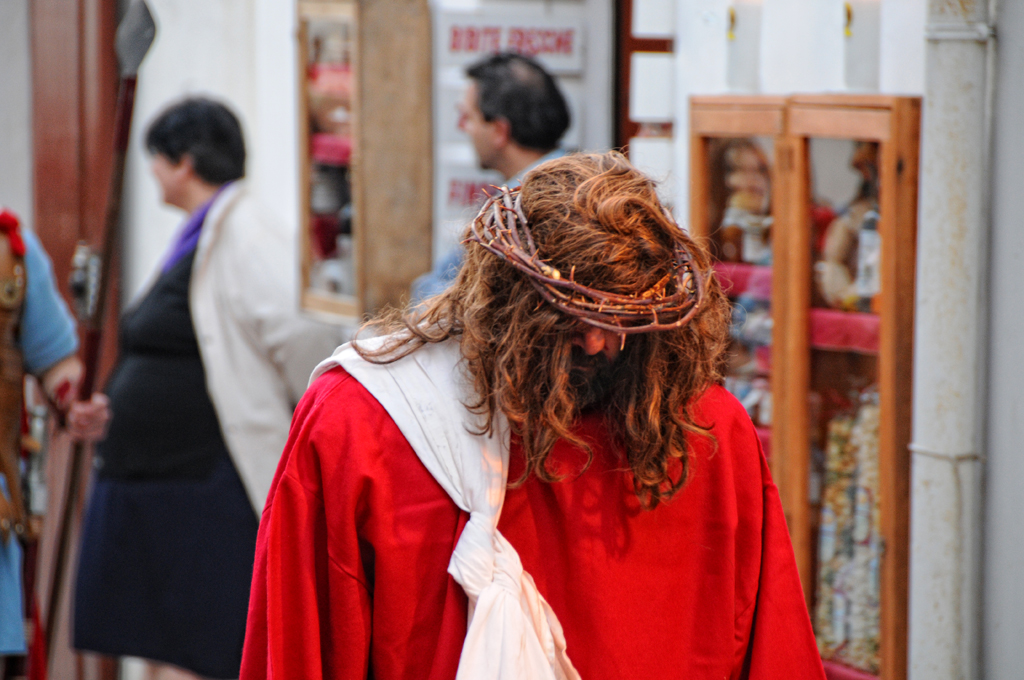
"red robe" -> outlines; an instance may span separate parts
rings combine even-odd
[[[579,430],[592,445],[596,458],[588,471],[549,485],[533,478],[508,490],[499,525],[564,626],[568,654],[584,680],[640,678],[729,679],[824,679],[780,503],[749,417],[731,394],[716,386],[701,397],[695,410],[696,421],[711,425],[717,445],[696,436],[689,482],[675,499],[648,512],[641,509],[622,461],[599,415],[584,418]],[[298,407],[260,525],[241,680],[454,679],[466,629],[467,599],[461,588],[445,570],[468,515],[457,508],[421,463],[388,414],[361,384],[338,367],[316,380]],[[562,472],[578,470],[585,454],[561,442],[551,456]],[[516,479],[522,469],[521,452],[513,440],[509,479]]]

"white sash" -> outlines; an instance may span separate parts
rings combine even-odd
[[[496,529],[505,494],[509,456],[509,428],[504,416],[498,416],[491,436],[476,435],[480,420],[464,406],[474,395],[472,384],[460,363],[462,357],[455,339],[422,347],[406,357],[389,364],[375,364],[362,359],[349,342],[315,368],[311,381],[338,364],[357,380],[383,405],[424,465],[459,508],[470,513],[447,570],[463,588],[469,599],[468,627],[458,667],[457,680],[580,680],[567,655],[565,639],[557,617],[523,567],[515,549]],[[360,339],[360,346],[375,351],[391,338]]]

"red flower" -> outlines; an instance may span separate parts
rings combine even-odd
[[[14,254],[19,257],[24,257],[26,250],[24,242],[20,233],[19,222],[17,215],[6,209],[0,210],[0,232],[6,235],[10,243],[11,249]]]

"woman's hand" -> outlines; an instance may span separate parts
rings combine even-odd
[[[89,401],[76,401],[72,403],[68,411],[65,421],[67,431],[76,440],[93,443],[102,440],[105,436],[112,415],[109,405],[109,400],[107,396],[101,393],[94,393]]]

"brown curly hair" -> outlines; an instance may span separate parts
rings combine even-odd
[[[446,291],[418,307],[386,313],[371,323],[382,331],[396,333],[395,341],[372,353],[355,346],[365,359],[379,363],[393,362],[424,345],[456,337],[479,398],[465,406],[490,421],[499,410],[521,438],[526,470],[516,485],[532,474],[547,482],[557,481],[546,465],[553,445],[561,438],[584,449],[592,462],[593,451],[573,430],[583,405],[571,375],[577,366],[571,341],[590,326],[546,303],[525,274],[475,244],[468,244],[465,262],[455,283]],[[682,243],[693,256],[694,266],[709,274],[709,255],[669,218],[656,194],[654,184],[617,152],[602,154],[576,154],[546,162],[525,175],[521,202],[540,254],[549,265],[568,272],[574,265],[576,280],[605,291],[626,295],[649,289],[671,272],[675,244]],[[728,335],[729,306],[714,278],[709,276],[703,308],[688,325],[675,329],[629,336],[615,362],[615,384],[603,404],[612,434],[624,449],[638,497],[646,509],[671,498],[685,483],[689,468],[688,432],[708,435],[708,428],[693,421],[691,405],[704,390],[721,380]]]

